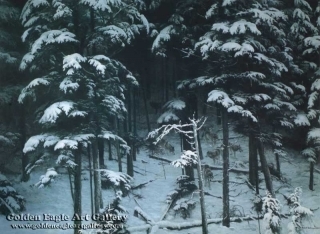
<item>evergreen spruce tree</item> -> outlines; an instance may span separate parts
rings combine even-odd
[[[125,144],[124,140],[112,132],[110,116],[122,120],[126,111],[124,100],[124,92],[128,84],[137,85],[137,81],[123,64],[112,57],[127,45],[132,43],[135,37],[143,30],[148,30],[148,23],[145,17],[138,11],[137,4],[119,0],[107,1],[92,1],[88,0],[76,1],[43,0],[39,1],[29,0],[24,7],[21,16],[22,23],[26,30],[22,36],[23,41],[30,46],[29,52],[24,56],[20,65],[20,70],[28,70],[35,78],[22,91],[19,98],[20,103],[29,97],[33,97],[37,102],[40,116],[37,118],[42,134],[31,137],[25,144],[24,152],[27,153],[34,150],[41,143],[46,147],[51,147],[62,156],[65,151],[69,152],[65,158],[69,164],[73,166],[72,171],[74,179],[74,205],[75,213],[81,215],[81,168],[83,148],[91,146],[92,150],[95,187],[94,191],[95,203],[95,212],[102,208],[101,187],[98,154],[98,138],[115,139]]]

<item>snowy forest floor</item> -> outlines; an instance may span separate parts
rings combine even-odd
[[[134,215],[134,208],[138,206],[153,219],[155,223],[160,220],[167,208],[166,197],[168,193],[178,187],[175,180],[181,173],[181,169],[174,167],[168,163],[150,158],[145,150],[141,150],[134,164],[135,173],[133,182],[133,186],[152,180],[145,186],[133,191],[136,196],[132,194],[122,199],[122,204],[128,211],[129,217],[126,224],[130,227],[137,227],[135,233],[148,233],[140,227],[147,223]],[[30,182],[20,184],[17,177],[7,177],[14,183],[15,189],[27,199],[25,214],[40,215],[44,213],[55,215],[66,214],[72,217],[73,213],[72,202],[67,174],[61,174],[50,187],[39,189],[30,186],[38,181],[40,175],[44,174],[47,169],[43,168],[32,173]],[[295,187],[301,187],[303,191],[302,196],[302,205],[315,210],[312,223],[306,222],[304,226],[311,227],[320,223],[320,210],[316,210],[320,205],[320,174],[315,171],[315,191],[308,190],[309,168],[307,160],[297,152],[287,150],[289,156],[281,159],[282,173],[286,183],[273,177],[273,183],[276,194],[282,205],[282,214],[288,214],[289,210],[282,194],[288,195],[293,192]],[[233,211],[231,216],[258,216],[253,209],[254,193],[245,182],[249,174],[230,172],[230,207]],[[205,191],[215,196],[205,196],[207,215],[209,219],[221,218],[222,210],[222,187],[222,170],[213,170],[214,178],[210,190],[207,186]],[[252,234],[259,233],[259,225],[258,220],[250,221],[232,222],[230,228],[225,228],[220,224],[209,224],[209,233],[218,234]],[[56,233],[71,234],[74,230],[33,230],[23,229],[15,230],[11,228],[10,224],[23,224],[30,223],[35,224],[39,222],[13,221],[7,221],[4,216],[0,216],[1,232],[5,234],[18,233],[26,234],[37,233]],[[194,193],[185,199],[193,198],[197,203],[195,208],[187,219],[183,219],[179,214],[175,215],[171,208],[164,220],[175,224],[190,223],[195,220],[201,220],[199,198],[199,193]],[[83,214],[90,214],[90,191],[88,170],[84,168],[83,173],[82,197],[83,207]],[[230,154],[231,167],[235,166],[236,161],[242,161],[248,168],[247,138],[240,138],[236,141],[242,145],[243,152],[236,154],[237,158]],[[172,134],[166,138],[175,148],[175,154],[164,153],[161,157],[171,160],[178,159],[180,155],[179,136]],[[190,229],[176,230],[159,229],[157,233],[162,234],[166,233],[179,234],[185,233],[192,234],[201,234],[201,227],[188,228]],[[103,190],[103,198],[105,206],[114,199],[114,190]],[[106,161],[108,169],[117,171],[117,161]],[[287,225],[291,218],[282,218],[282,232],[287,234]],[[214,146],[203,141],[202,149],[204,154]],[[274,157],[271,151],[265,150],[269,163],[274,162]],[[306,234],[320,233],[320,229],[303,229]],[[260,184],[260,194],[265,195],[265,185],[263,180]],[[213,166],[212,159],[205,157],[203,161]],[[123,168],[126,169],[125,159],[123,159]],[[82,233],[91,233],[91,229]],[[231,132],[230,136],[239,135]],[[261,173],[259,178],[264,178]],[[85,223],[92,223],[92,220]]]

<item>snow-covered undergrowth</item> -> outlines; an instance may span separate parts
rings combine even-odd
[[[134,190],[126,197],[122,199],[121,205],[127,209],[129,218],[126,223],[132,233],[146,233],[146,227],[153,228],[154,233],[163,234],[167,233],[178,234],[201,234],[201,226],[197,226],[201,220],[199,199],[199,195],[196,191],[181,199],[191,199],[196,201],[195,207],[187,218],[180,215],[176,215],[172,207],[161,222],[161,220],[168,208],[167,195],[178,187],[176,180],[181,173],[181,169],[174,167],[169,163],[149,158],[145,150],[140,150],[134,165],[135,172],[132,187],[150,181],[144,187]],[[316,210],[319,206],[320,174],[315,172],[315,191],[309,191],[308,186],[308,179],[309,173],[307,160],[297,152],[288,150],[288,156],[281,158],[283,176],[287,179],[286,183],[273,178],[273,183],[276,196],[282,205],[280,213],[287,216],[281,218],[282,233],[288,233],[288,226],[292,219],[290,212],[291,207],[286,205],[286,200],[283,195],[290,196],[296,187],[301,187],[303,192],[301,199],[304,207],[311,208],[313,212],[312,221],[305,222],[306,227],[313,227],[320,222],[320,210]],[[15,190],[26,198],[26,213],[34,215],[41,215],[45,213],[55,215],[65,214],[72,217],[73,210],[68,178],[67,174],[62,173],[47,187],[40,189],[30,186],[38,182],[40,176],[46,173],[46,168],[37,168],[31,175],[31,180],[26,183],[20,183],[16,177],[9,178],[14,182]],[[223,227],[220,222],[222,213],[222,170],[213,170],[213,180],[210,187],[206,187],[206,194],[205,198],[209,233],[220,234],[254,234],[259,233],[259,224],[257,220],[237,222],[232,222],[230,228]],[[230,172],[230,201],[231,217],[257,217],[258,215],[253,208],[254,192],[246,185],[247,174]],[[30,222],[23,221],[19,222],[7,221],[5,217],[0,215],[1,233],[10,234],[60,233],[71,234],[74,230],[40,230],[22,229],[16,230],[11,228],[9,224],[25,224]],[[237,143],[242,146],[243,152],[238,152],[236,156],[230,155],[231,167],[245,170],[248,166],[248,157],[247,138],[237,138]],[[83,181],[82,192],[83,214],[90,214],[89,177],[88,171],[84,169],[82,177]],[[166,139],[175,147],[175,154],[166,152],[159,156],[172,161],[179,158],[181,154],[178,135],[170,134]],[[103,190],[103,198],[105,206],[114,200],[114,190]],[[204,154],[218,146],[220,142],[216,142],[216,146],[203,140],[202,149]],[[134,212],[137,207],[149,217],[150,222],[148,223],[140,218],[134,216]],[[106,161],[109,170],[117,170],[117,161]],[[320,233],[320,229],[306,229],[302,230],[307,234]],[[266,150],[269,163],[274,162],[274,156],[270,150]],[[187,227],[192,224],[198,227],[179,230],[171,230],[167,228]],[[265,183],[260,182],[260,194],[265,194]],[[213,159],[205,157],[203,161],[209,165],[213,165]],[[123,158],[123,168],[126,169],[126,160]],[[240,135],[231,132],[230,137]],[[221,166],[221,162],[216,162],[216,166]],[[89,224],[94,221],[83,221]],[[221,140],[221,132],[217,133]],[[261,226],[264,219],[260,219]],[[54,224],[55,222],[45,221]],[[33,225],[39,222],[32,222]],[[261,173],[260,178],[264,178]]]

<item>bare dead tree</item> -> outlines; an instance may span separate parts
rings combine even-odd
[[[154,138],[156,144],[164,137],[173,130],[186,136],[189,142],[192,147],[192,151],[188,150],[183,152],[181,159],[175,160],[172,164],[177,167],[182,167],[190,165],[195,164],[197,165],[197,169],[199,188],[200,200],[202,223],[202,234],[208,234],[208,227],[206,214],[206,210],[204,196],[204,188],[202,171],[200,158],[199,153],[198,132],[203,126],[207,118],[196,119],[192,118],[192,119],[189,118],[190,123],[184,124],[178,123],[180,124],[171,124],[165,125],[153,131],[148,134],[148,138]]]

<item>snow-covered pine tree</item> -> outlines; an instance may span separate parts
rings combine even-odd
[[[305,220],[310,218],[313,214],[313,213],[310,209],[305,207],[301,205],[301,200],[302,190],[300,187],[296,187],[298,188],[295,188],[294,192],[287,197],[287,203],[290,208],[291,218],[291,223],[290,221],[287,227],[288,229],[288,234],[298,234],[303,233],[301,228],[303,227],[303,223]]]
[[[262,210],[264,213],[264,219],[263,217],[264,224],[265,234],[279,234],[281,230],[281,205],[279,201],[275,198],[273,198],[272,194],[268,192],[266,192],[266,196],[262,198],[263,205],[262,206]]]
[[[0,173],[0,213],[6,215],[11,214],[18,213],[24,210],[25,208],[25,201],[24,197],[17,193],[17,192],[13,187],[12,185],[4,175]]]
[[[213,23],[211,29],[206,32],[196,44],[196,48],[201,52],[203,58],[210,66],[209,73],[190,81],[183,81],[179,88],[191,88],[196,87],[215,88],[209,94],[208,101],[218,102],[226,110],[225,114],[230,113],[237,113],[249,119],[248,129],[251,133],[249,142],[256,142],[266,181],[267,189],[272,192],[272,184],[267,162],[263,150],[265,142],[263,136],[264,132],[268,132],[271,124],[270,119],[276,115],[279,126],[293,126],[289,118],[296,108],[291,102],[295,90],[289,80],[283,78],[283,74],[288,72],[290,67],[296,67],[290,54],[290,49],[287,44],[284,26],[288,17],[278,8],[278,1],[247,1],[243,2],[229,1],[220,1],[208,9],[207,16]],[[257,169],[257,163],[251,163],[250,169],[252,175]],[[250,162],[258,161],[250,158]],[[256,157],[256,154],[249,154]],[[224,131],[226,136],[228,131]]]
[[[171,8],[167,15],[168,17],[165,25],[161,24],[156,26],[150,34],[155,37],[152,46],[152,52],[161,56],[167,56],[168,52],[171,56],[174,50],[182,52],[182,55],[190,56],[189,52],[193,51],[189,49],[193,47],[204,29],[208,29],[209,27],[203,16],[206,14],[206,10],[209,6],[210,2],[203,0],[198,1],[192,0],[179,1],[170,3],[162,0],[152,0],[149,7],[154,11],[161,7]]]
[[[41,117],[37,119],[44,133],[30,138],[25,147],[25,153],[33,150],[40,142],[44,142],[44,147],[54,147],[55,151],[66,150],[73,150],[74,162],[76,164],[74,184],[75,213],[81,213],[81,182],[80,178],[82,155],[81,147],[92,147],[95,187],[95,213],[101,208],[101,183],[100,179],[97,141],[99,137],[110,139],[110,132],[117,129],[112,129],[110,119],[121,120],[126,110],[124,102],[125,98],[124,93],[127,84],[137,85],[136,80],[122,63],[112,58],[117,52],[132,42],[141,31],[148,30],[148,23],[145,17],[139,13],[135,3],[119,0],[95,2],[90,0],[72,1],[65,2],[58,0],[29,0],[25,5],[21,15],[22,22],[26,30],[22,36],[23,41],[30,45],[30,50],[24,57],[20,65],[20,70],[28,70],[36,78],[23,89],[19,98],[20,103],[30,96],[38,99],[36,105],[42,108]],[[113,133],[113,138],[126,143],[119,137]],[[36,141],[36,145],[32,143]]]
[[[309,4],[305,1],[301,0],[296,3],[296,8],[294,16],[302,26],[299,29],[297,24],[295,30],[303,30],[300,34],[299,40],[300,56],[304,66],[304,75],[308,77],[308,79],[304,79],[304,85],[307,98],[304,103],[304,111],[301,111],[295,121],[297,125],[308,129],[307,138],[307,146],[301,153],[306,156],[310,164],[309,190],[314,190],[314,165],[319,157],[318,155],[319,151],[319,110],[319,92],[320,88],[319,83],[320,68],[319,59],[319,50],[320,44],[319,35],[320,25],[319,21],[320,11],[320,6],[318,5],[315,11],[317,17],[312,17],[312,10]]]

